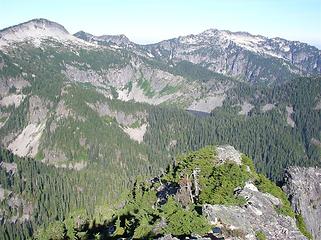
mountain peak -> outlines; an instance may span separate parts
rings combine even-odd
[[[55,22],[41,18],[33,19],[29,21],[10,27],[0,30],[0,45],[4,44],[3,43],[23,41],[29,39],[36,39],[47,38],[64,39],[68,38],[70,35],[66,29],[61,25]]]
[[[57,23],[46,19],[41,18],[38,18],[19,24],[0,30],[0,34],[2,35],[6,34],[10,32],[14,32],[21,31],[37,29],[43,30],[52,29],[50,30],[54,29],[58,30],[66,34],[69,34],[67,30],[61,25]]]
[[[80,31],[72,35],[83,40],[90,42],[96,42],[102,44],[108,44],[110,43],[115,44],[121,46],[128,46],[133,44],[128,38],[128,37],[123,34],[115,35],[109,35],[95,36],[89,33],[82,31]]]

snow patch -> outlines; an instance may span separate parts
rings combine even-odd
[[[147,52],[147,55],[152,58],[154,58],[154,55],[149,52]]]
[[[117,45],[110,45],[110,47],[117,49],[122,49],[122,47]]]

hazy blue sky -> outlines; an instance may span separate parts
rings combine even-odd
[[[255,34],[259,34],[271,37],[277,36],[292,40],[297,40],[310,43],[321,48],[321,0],[200,0],[82,0],[0,0],[0,29],[35,18],[46,18],[64,25],[69,32],[74,33],[80,29],[97,35],[108,34],[125,34],[136,43],[149,43],[192,33],[198,33],[210,28],[225,29],[233,31],[245,31]]]

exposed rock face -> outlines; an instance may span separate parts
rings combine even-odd
[[[237,229],[237,236],[224,236],[228,239],[256,239],[255,234],[256,232],[260,231],[264,233],[267,239],[271,240],[288,239],[298,239],[302,240],[307,238],[297,229],[295,220],[290,217],[278,214],[275,208],[281,204],[280,200],[269,194],[260,192],[257,189],[253,184],[248,183],[238,194],[248,200],[245,206],[203,205],[203,212],[211,223],[221,226],[228,229],[235,230]]]
[[[306,75],[313,74],[320,74],[321,70],[321,66],[320,57],[321,53],[319,49],[300,42],[289,41],[279,38],[274,38],[270,39],[262,36],[257,36],[244,32],[233,32],[215,29],[211,29],[196,35],[190,35],[163,41],[155,44],[147,45],[146,48],[154,57],[172,61],[187,61],[205,66],[214,71],[232,76],[243,77],[249,81],[263,81],[270,79],[279,81],[285,77],[282,73],[293,74],[302,74]],[[267,67],[279,62],[279,66],[273,73],[267,71]]]
[[[320,220],[321,216],[321,169],[317,168],[312,168],[292,167],[287,169],[285,177],[285,184],[284,189],[288,195],[293,208],[296,212],[301,214],[305,222],[308,229],[311,233],[315,239],[321,239],[321,224]]]
[[[288,125],[289,125],[293,128],[295,127],[295,123],[293,119],[292,120],[292,115],[294,112],[293,106],[286,106],[287,121]]]
[[[114,44],[116,47],[129,49],[139,55],[165,61],[168,63],[176,63],[182,61],[186,61],[203,66],[215,72],[226,74],[231,76],[243,78],[251,82],[264,81],[281,81],[286,80],[287,76],[296,75],[316,75],[321,73],[321,51],[314,47],[304,43],[277,38],[269,38],[244,32],[232,32],[224,30],[210,29],[196,35],[189,35],[162,41],[158,43],[147,45],[139,45],[132,42],[123,35],[114,35],[94,36],[88,33],[83,32],[79,32],[73,35],[88,42],[92,42],[104,45],[109,45]],[[272,71],[268,70],[272,66],[278,66]]]
[[[210,96],[204,99],[198,100],[193,101],[193,102],[188,108],[188,110],[199,111],[203,112],[207,112],[209,113],[213,110],[218,107],[221,107],[223,104],[224,99],[225,101],[226,96],[223,94],[220,95]]]
[[[76,37],[68,33],[68,31],[61,25],[55,22],[50,21],[46,19],[40,19],[34,19],[17,25],[0,30],[0,48],[7,46],[13,43],[25,41],[29,41],[33,42],[35,46],[39,46],[42,39],[53,39],[58,40],[62,42],[71,41],[80,45],[87,45],[85,46],[92,45],[87,42],[83,41]]]
[[[20,95],[14,94],[7,96],[2,98],[0,101],[0,106],[4,106],[7,107],[13,105],[16,107],[18,107],[23,100],[25,96],[21,94]]]
[[[241,110],[238,114],[247,116],[249,113],[254,107],[254,105],[252,105],[252,104],[248,102],[244,102],[241,106]]]
[[[123,34],[119,35],[109,35],[95,36],[89,33],[87,33],[83,31],[80,31],[76,33],[75,32],[74,36],[89,42],[92,42],[104,45],[105,44],[112,43],[121,46],[127,46],[135,44],[133,43],[124,35]]]
[[[223,163],[227,161],[231,161],[234,162],[239,165],[241,164],[241,153],[234,148],[233,146],[227,145],[223,145],[217,147],[218,161],[219,159],[220,163]]]
[[[263,112],[267,112],[273,109],[274,107],[275,109],[275,104],[269,103],[267,104],[265,104],[265,105],[261,107],[261,111]]]
[[[28,121],[28,125],[23,129],[21,131],[15,138],[8,142],[8,148],[15,154],[19,156],[27,156],[34,157],[37,153],[41,137],[45,127],[48,110],[47,106],[48,102],[38,96],[30,96],[29,102]]]
[[[2,162],[4,161],[0,162],[0,170],[3,169],[8,173],[13,174],[17,171],[17,164],[15,163]]]

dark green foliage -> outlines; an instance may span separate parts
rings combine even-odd
[[[152,88],[149,81],[143,78],[140,78],[138,82],[138,86],[142,89],[145,95],[149,97],[153,97],[155,94],[154,90]]]
[[[177,86],[172,86],[168,84],[158,93],[161,95],[167,95],[175,93],[180,88]]]
[[[171,234],[175,236],[181,236],[195,234],[203,235],[207,233],[210,229],[209,225],[205,218],[201,216],[194,210],[188,210],[184,209],[177,204],[172,198],[169,198],[168,201],[162,208],[163,213],[168,224],[164,230],[164,233]]]
[[[246,181],[249,180],[249,175],[246,170],[245,166],[238,166],[231,163],[227,163],[213,168],[212,173],[208,177],[202,178],[200,180],[202,191],[199,198],[201,204],[207,203],[212,204],[236,205],[240,205],[246,202],[245,199],[235,196],[234,192],[237,187],[243,187]]]
[[[222,74],[216,73],[207,69],[207,68],[201,66],[187,61],[181,61],[174,65],[173,70],[176,75],[180,75],[184,77],[189,80],[199,80],[205,82],[215,79],[217,81],[223,81],[230,80],[230,79]]]
[[[88,218],[93,218],[96,207],[106,203],[107,199],[117,199],[118,193],[123,191],[129,187],[124,177],[116,178],[106,172],[104,168],[100,168],[90,167],[80,172],[49,166],[31,159],[21,159],[2,149],[0,156],[1,161],[9,162],[13,162],[17,164],[17,171],[15,174],[7,173],[2,169],[0,172],[0,177],[1,187],[12,192],[23,199],[35,206],[32,211],[31,218],[31,222],[23,225],[6,223],[0,226],[0,235],[7,232],[10,236],[4,239],[25,239],[33,233],[37,226],[42,225],[47,228],[48,223],[57,220],[63,221],[68,214],[78,209],[82,209]],[[8,206],[8,202],[4,201],[1,208],[6,212],[6,218],[16,215],[16,211]],[[21,218],[21,213],[17,216]],[[13,237],[15,233],[18,237]]]
[[[167,149],[174,155],[178,153],[199,148],[211,144],[231,144],[252,158],[258,171],[263,173],[275,181],[281,181],[283,177],[283,170],[289,165],[310,166],[321,166],[321,147],[311,143],[312,137],[320,141],[321,121],[321,111],[314,108],[321,98],[320,94],[321,90],[320,79],[296,79],[292,82],[284,85],[266,88],[260,87],[244,87],[231,90],[223,107],[215,109],[210,116],[201,118],[175,108],[155,107],[151,109],[148,120],[150,127],[145,136],[145,142],[157,151]],[[251,99],[256,106],[249,116],[245,117],[238,114],[239,109],[231,105]],[[294,113],[292,117],[296,123],[296,128],[291,128],[286,122],[285,105],[294,106]],[[267,103],[276,103],[276,108],[264,113],[259,109]],[[174,139],[176,143],[174,147],[168,147]],[[282,105],[277,105],[281,101]]]
[[[16,109],[14,106],[10,106],[9,109],[5,109],[5,111],[11,112],[11,113],[8,119],[5,124],[0,130],[0,136],[3,137],[11,133],[13,133],[22,129],[27,125],[27,114],[29,106],[29,97],[26,97],[20,105]]]

